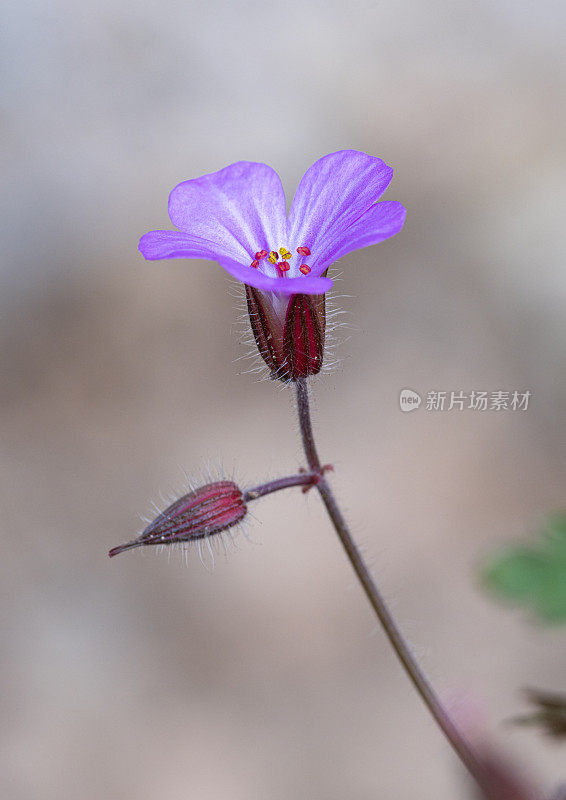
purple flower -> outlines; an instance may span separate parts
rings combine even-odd
[[[309,346],[324,347],[324,312],[319,301],[309,305],[308,297],[294,306],[293,328],[301,333],[301,344],[286,325],[292,296],[314,295],[321,299],[333,284],[326,274],[329,266],[346,253],[383,241],[399,232],[405,220],[405,208],[396,201],[377,202],[389,185],[393,172],[382,160],[354,150],[344,150],[323,157],[308,169],[298,187],[288,216],[283,188],[278,175],[268,165],[242,161],[211,174],[179,184],[171,193],[169,200],[169,216],[179,231],[151,231],[141,238],[139,248],[146,259],[183,258],[201,258],[215,260],[234,277],[246,285],[249,305],[251,295],[255,314],[263,315],[269,342],[272,353],[259,345],[257,327],[252,326],[261,353],[275,377],[292,378],[299,377],[298,371],[288,368],[289,354],[286,350],[285,337],[299,347]],[[294,360],[303,365],[299,371],[314,374],[322,363],[322,352],[301,354]],[[322,317],[322,334],[310,331],[303,335],[300,328],[304,310],[313,319]]]
[[[211,174],[179,184],[170,194],[169,213],[172,222],[180,231],[152,231],[141,238],[139,248],[146,259],[185,258],[201,258],[215,260],[237,279],[260,290],[286,294],[322,294],[332,287],[332,280],[322,276],[332,263],[347,253],[382,241],[399,232],[405,219],[405,209],[400,203],[392,201],[376,203],[390,184],[393,172],[382,160],[357,151],[345,150],[323,157],[307,170],[298,187],[288,217],[282,184],[274,170],[264,164],[241,161]],[[286,250],[289,255],[284,259],[281,250]]]

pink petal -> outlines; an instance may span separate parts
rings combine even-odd
[[[339,258],[355,250],[367,247],[385,240],[395,235],[402,229],[406,215],[406,210],[401,203],[394,201],[382,201],[372,206],[348,228],[344,231],[337,232],[334,238],[329,238],[322,242],[317,251],[316,268],[318,274]]]
[[[319,265],[318,249],[324,249],[324,243],[329,238],[334,241],[340,233],[344,232],[381,197],[391,181],[393,170],[380,159],[358,151],[344,150],[326,156],[320,159],[307,170],[297,189],[289,215],[290,240],[297,246],[308,246],[315,257],[317,269]]]
[[[258,269],[243,266],[237,263],[221,259],[218,263],[237,280],[266,292],[272,292],[282,295],[305,294],[322,294],[328,291],[333,285],[332,280],[326,277],[308,276],[302,276],[294,278],[270,277],[265,275]]]
[[[256,250],[277,248],[285,243],[287,229],[285,196],[281,182],[276,172],[265,164],[241,161],[231,165],[217,172],[179,184],[171,193],[169,200],[169,214],[172,222],[182,231],[209,241],[223,253],[230,253],[232,258],[243,263],[252,262]]]

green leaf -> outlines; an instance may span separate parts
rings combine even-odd
[[[486,564],[482,571],[483,583],[491,593],[503,600],[525,607],[546,622],[555,624],[566,623],[566,513],[551,515],[536,539],[529,545],[522,544],[512,545],[503,549]]]

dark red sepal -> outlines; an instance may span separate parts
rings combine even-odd
[[[273,315],[269,313],[261,294],[258,290],[246,284],[246,296],[249,319],[256,344],[260,354],[271,371],[273,377],[278,377],[278,373],[283,368],[284,359],[282,348],[280,325],[277,325]]]
[[[324,350],[325,320],[325,304],[324,297],[301,294],[292,296],[287,311],[284,333],[284,350],[286,355],[288,376],[291,381],[317,374],[322,367]]]
[[[266,295],[253,287],[246,285],[246,294],[249,316],[254,338],[260,354],[270,370],[272,378],[287,381],[293,381],[299,378],[317,374],[320,370],[323,362],[325,323],[325,295],[293,295],[288,298],[284,319],[279,309],[277,312]]]

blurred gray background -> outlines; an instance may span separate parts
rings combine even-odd
[[[3,5],[2,271],[1,322],[3,584],[1,796],[10,800],[185,800],[372,800],[379,798],[445,800],[468,795],[459,766],[400,670],[375,622],[315,495],[278,494],[255,506],[248,542],[207,572],[193,549],[187,558],[136,552],[109,561],[107,548],[132,538],[160,492],[183,491],[183,471],[196,478],[210,467],[248,484],[296,470],[302,463],[290,393],[243,373],[234,284],[211,261],[144,262],[136,250],[139,235],[168,225],[166,198],[173,185],[242,159],[268,162],[281,174],[289,200],[303,171],[319,156],[347,147],[383,157],[396,171],[386,198],[401,200],[409,209],[405,231],[389,242],[342,259],[336,301],[347,313],[338,369],[315,384],[320,451],[337,468],[332,480],[387,597],[435,685],[463,720],[472,718],[546,788],[566,776],[566,747],[545,741],[533,730],[508,727],[504,721],[523,709],[522,686],[566,690],[566,630],[537,628],[524,615],[494,604],[477,588],[477,568],[498,544],[533,533],[546,512],[566,505],[566,346],[563,207],[566,196],[564,3],[523,1],[235,2],[27,1]],[[527,413],[400,413],[397,394],[405,385],[416,390],[529,389],[533,396]]]

